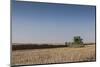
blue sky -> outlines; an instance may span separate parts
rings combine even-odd
[[[95,42],[95,6],[89,6],[73,5],[65,4],[67,5],[61,4],[54,4],[46,3],[28,2],[13,2],[12,7],[12,42],[15,43],[64,43],[66,41],[72,41],[74,35],[75,36],[80,36],[82,37],[84,42]]]

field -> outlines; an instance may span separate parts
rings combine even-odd
[[[95,61],[96,60],[95,45],[87,45],[84,47],[79,48],[63,47],[54,48],[42,49],[36,49],[22,50],[13,50],[12,53],[12,65],[20,65],[35,64],[44,64],[55,63],[72,62],[87,61]]]

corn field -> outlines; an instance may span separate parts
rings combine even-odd
[[[66,47],[56,48],[42,49],[34,49],[24,50],[20,50],[12,51],[12,65],[20,65],[35,64],[44,64],[55,63],[72,62],[87,61],[95,61],[96,60],[95,51],[95,45],[87,45],[87,46],[80,48],[74,48]]]

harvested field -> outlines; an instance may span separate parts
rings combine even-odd
[[[60,47],[56,48],[42,49],[34,49],[24,50],[20,50],[12,51],[12,65],[20,65],[35,64],[41,64],[56,63],[68,62],[72,62],[87,61],[95,61],[96,60],[95,57],[96,59],[95,52],[95,45],[85,45],[87,46],[80,48],[76,48],[64,47],[58,48]]]

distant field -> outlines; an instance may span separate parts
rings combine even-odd
[[[96,60],[95,57],[96,59],[95,54],[95,45],[85,45],[85,47],[80,48],[76,48],[64,47],[56,48],[42,49],[34,49],[22,50],[18,50],[12,51],[12,65],[19,65],[34,64],[42,64],[55,63],[70,62],[86,61],[95,61]]]
[[[23,50],[36,49],[45,49],[54,48],[58,48],[59,46],[59,48],[63,47],[67,47],[67,45],[59,45],[47,44],[20,44],[18,45],[12,45],[12,50]]]

